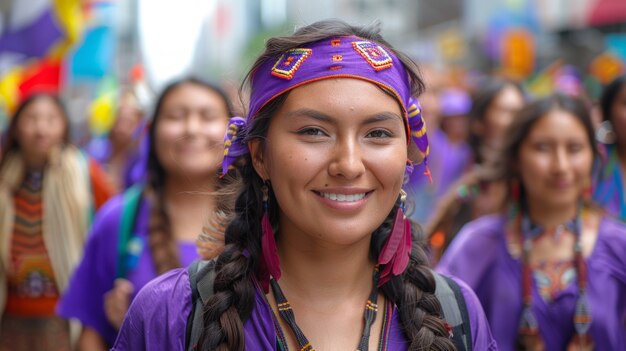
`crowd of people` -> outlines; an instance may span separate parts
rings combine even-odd
[[[434,66],[421,66],[385,41],[377,26],[359,27],[329,19],[303,27],[290,35],[270,39],[242,83],[246,116],[235,116],[230,97],[218,86],[193,78],[182,78],[165,87],[152,106],[141,106],[131,90],[120,93],[117,117],[108,137],[80,147],[71,144],[69,119],[59,97],[42,93],[29,96],[15,111],[3,136],[0,174],[0,350],[400,350],[626,350],[626,107],[626,74],[606,86],[596,105],[579,90],[555,88],[550,96],[534,97],[518,81],[490,74],[467,86],[449,81]]]

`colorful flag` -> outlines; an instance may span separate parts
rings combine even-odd
[[[74,81],[83,80],[94,82],[98,81],[111,73],[115,59],[115,51],[116,47],[115,36],[115,17],[119,7],[110,0],[100,0],[94,1],[85,6],[84,38],[68,60],[70,67],[68,70],[70,82]]]
[[[6,21],[0,37],[0,105],[9,111],[15,108],[19,101],[33,92],[43,90],[57,92],[61,83],[61,64],[63,57],[69,48],[78,40],[82,23],[82,0],[11,0],[7,7],[7,11],[4,15]]]

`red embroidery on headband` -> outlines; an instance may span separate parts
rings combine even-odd
[[[359,42],[353,42],[353,48],[373,67],[376,71],[380,71],[388,68],[392,66],[393,62],[392,57],[379,45],[375,43],[367,41],[361,41]]]
[[[341,55],[334,55],[333,54],[332,59],[335,62],[339,62],[343,60],[343,56]]]
[[[288,80],[292,79],[295,73],[303,62],[311,55],[312,49],[296,48],[295,49],[291,49],[284,53],[278,60],[272,68],[271,74],[277,77],[282,78]]]
[[[334,47],[336,46],[340,46],[341,42],[340,39],[334,39],[332,40],[331,40],[330,44],[332,44],[330,45]]]

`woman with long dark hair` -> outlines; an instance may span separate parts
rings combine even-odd
[[[591,202],[593,170],[598,158],[592,123],[587,108],[580,100],[557,94],[532,103],[521,111],[509,129],[506,148],[500,154],[499,168],[494,169],[494,177],[507,185],[508,195],[497,214],[482,217],[466,225],[452,243],[439,264],[438,270],[461,278],[475,290],[483,305],[500,350],[623,350],[626,343],[626,281],[626,226],[604,215],[603,211]]]
[[[411,95],[418,95],[423,87],[414,63],[390,47],[374,29],[353,27],[339,21],[322,21],[299,29],[294,35],[270,39],[248,78],[251,90],[248,118],[232,118],[225,142],[224,179],[230,179],[228,187],[223,188],[220,212],[226,225],[224,251],[214,262],[210,288],[199,282],[193,291],[187,269],[171,272],[147,285],[132,304],[113,350],[182,350],[186,347],[205,350],[345,350],[350,349],[417,350],[453,350],[464,345],[480,350],[496,350],[475,295],[461,283],[455,282],[459,296],[452,294],[445,307],[458,307],[457,302],[464,302],[465,330],[453,333],[466,341],[455,344],[452,339],[453,322],[447,324],[435,289],[444,289],[428,266],[424,251],[403,211],[402,183],[411,166],[409,149],[413,160],[421,159],[428,150],[418,105],[411,102]],[[190,316],[194,302],[202,309]]]
[[[177,267],[186,266],[198,257],[196,242],[206,220],[215,207],[214,197],[205,195],[215,190],[223,156],[222,140],[230,114],[230,102],[220,89],[197,79],[191,78],[176,81],[165,88],[157,101],[149,131],[148,182],[144,185],[135,185],[123,194],[111,200],[96,217],[87,246],[84,258],[73,277],[69,288],[61,302],[59,310],[62,317],[79,319],[83,326],[78,347],[83,350],[108,349],[113,343],[130,302],[139,289],[154,277]],[[223,236],[214,237],[213,248],[219,251],[223,246]]]
[[[88,230],[94,210],[104,203],[112,193],[105,175],[96,162],[71,144],[69,136],[69,120],[61,100],[55,95],[37,93],[25,99],[20,105],[11,119],[0,165],[0,314],[2,318],[0,328],[0,350],[70,350],[69,323],[55,315],[55,307],[61,295],[67,288],[71,274],[82,256]]]
[[[488,180],[485,174],[486,165],[490,163],[501,149],[505,140],[507,129],[514,120],[516,113],[524,106],[524,92],[518,84],[511,80],[493,77],[489,77],[479,83],[472,95],[472,102],[469,117],[469,142],[472,152],[473,164],[468,172],[451,186],[446,193],[441,196],[432,216],[425,225],[426,234],[431,237],[432,261],[436,263],[460,229],[468,222],[484,215],[496,212],[506,192],[506,187],[500,182]]]

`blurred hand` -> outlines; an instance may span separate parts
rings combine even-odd
[[[129,280],[119,278],[115,280],[114,287],[104,295],[104,309],[107,319],[111,325],[115,327],[116,330],[119,330],[122,324],[125,315],[129,307],[131,295],[134,291],[134,286]]]

